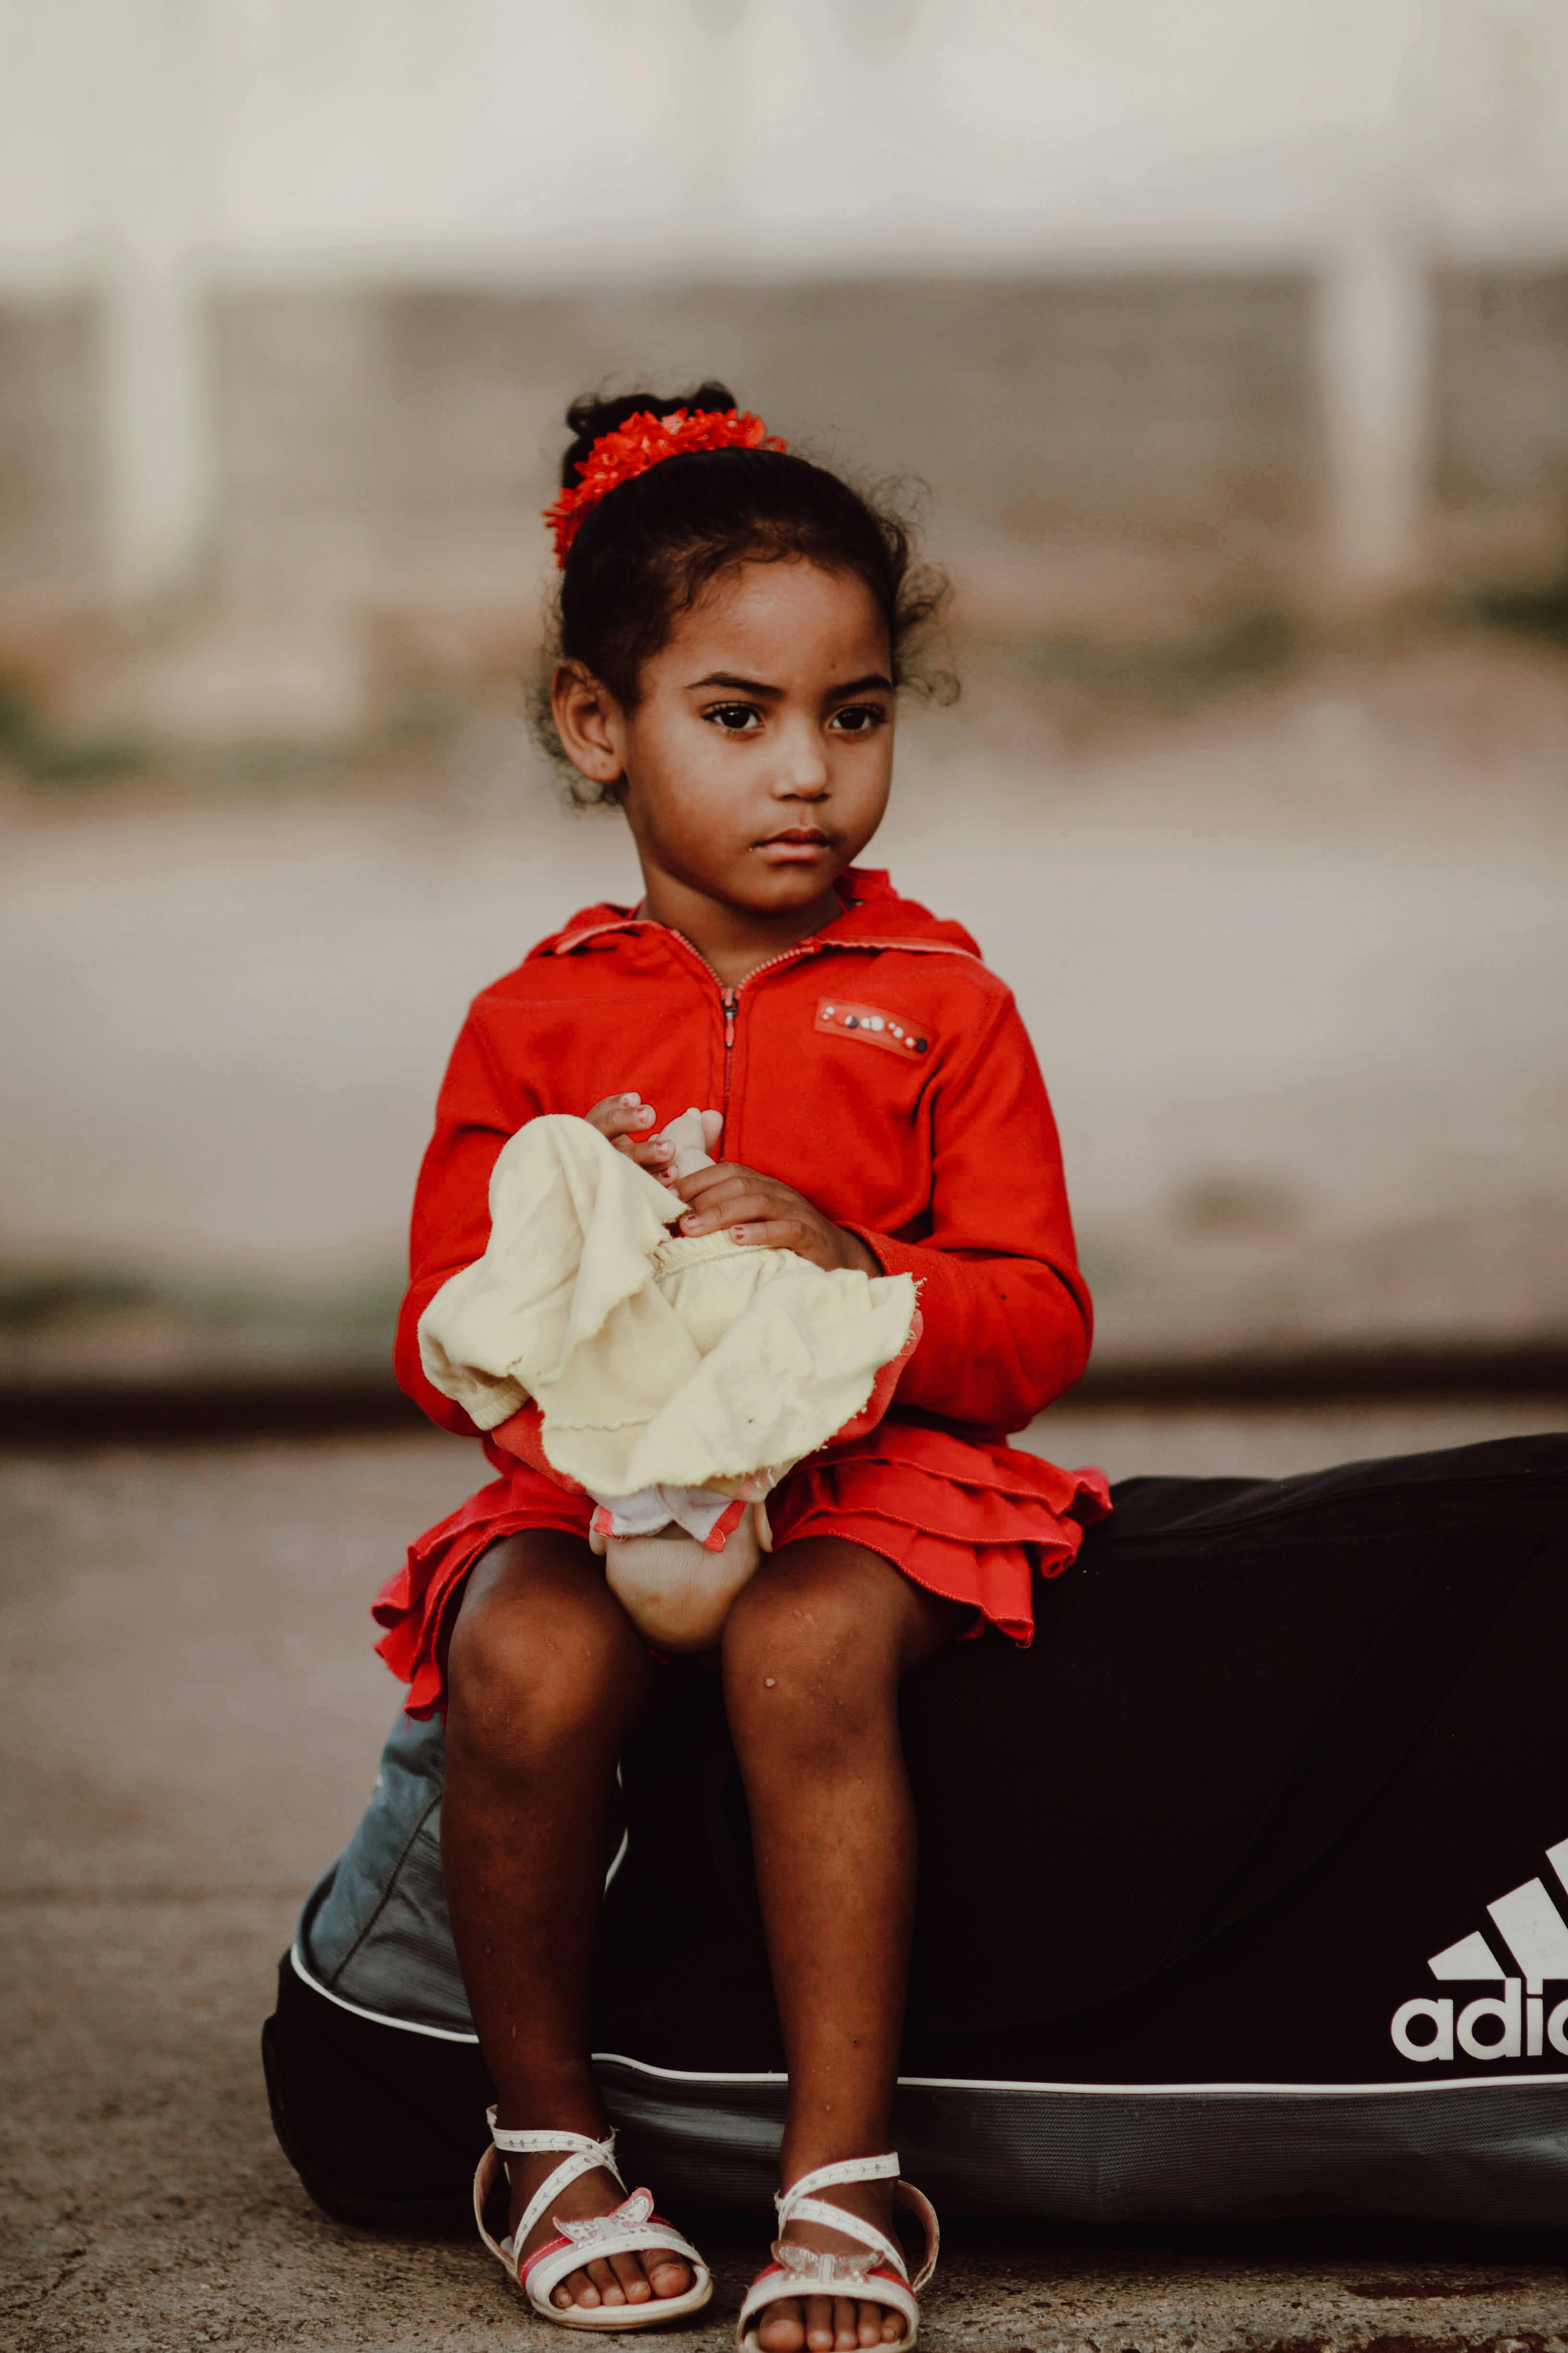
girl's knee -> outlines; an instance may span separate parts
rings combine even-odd
[[[894,1689],[897,1678],[883,1629],[858,1578],[835,1575],[831,1564],[783,1556],[756,1576],[738,1596],[723,1631],[725,1689],[731,1716],[777,1722],[799,1713],[823,1722],[844,1698],[870,1701],[880,1688]]]
[[[776,1563],[767,1559],[734,1599],[723,1630],[722,1645],[726,1657],[781,1644],[819,1643],[830,1638],[836,1623],[844,1614],[841,1598],[836,1597],[829,1581],[805,1574],[784,1556]]]
[[[647,1658],[620,1608],[585,1568],[580,1580],[523,1585],[497,1581],[466,1596],[450,1639],[447,1658],[449,1720],[455,1736],[500,1750],[539,1756],[607,1731],[618,1733],[643,1696],[649,1671]]]

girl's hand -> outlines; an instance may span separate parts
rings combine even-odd
[[[657,1116],[653,1108],[643,1103],[636,1092],[607,1096],[585,1114],[588,1123],[612,1142],[615,1148],[668,1184],[673,1147],[648,1135]]]
[[[689,1206],[678,1229],[681,1236],[693,1237],[725,1229],[735,1241],[750,1246],[789,1250],[826,1270],[855,1269],[874,1276],[881,1273],[880,1265],[859,1238],[832,1222],[796,1191],[779,1181],[737,1164],[723,1162],[675,1181],[674,1189]]]

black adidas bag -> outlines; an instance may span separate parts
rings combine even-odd
[[[1347,2212],[1534,2225],[1568,2224],[1568,1438],[1531,1438],[1274,1482],[1152,1479],[1124,1482],[1072,1572],[1038,1591],[1037,1638],[1026,1653],[992,1636],[947,1652],[906,1687],[905,1736],[921,1830],[921,1889],[896,2135],[907,2173],[953,2211],[1103,2221]],[[780,2042],[751,1873],[744,1808],[712,1672],[675,1669],[623,1763],[627,1839],[606,1895],[595,2012],[600,2073],[630,2162],[669,2200],[765,2210],[784,2097]],[[487,2088],[451,1948],[438,1867],[439,1731],[399,1723],[361,1832],[309,1900],[263,2042],[279,2137],[315,2197],[353,2220],[418,2220],[460,2211],[483,2137]]]

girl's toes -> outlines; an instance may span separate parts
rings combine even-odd
[[[574,2272],[554,2290],[553,2301],[562,2308],[569,2308],[574,2304],[588,2307],[597,2307],[601,2301],[599,2293],[586,2272]]]
[[[606,2306],[623,2306],[626,2301],[626,2295],[606,2261],[601,2258],[594,2261],[587,2268],[587,2279],[597,2291],[596,2301]]]
[[[640,2258],[637,2254],[613,2255],[609,2259],[615,2278],[628,2303],[642,2303],[649,2300],[653,2293]]]
[[[805,2340],[805,2331],[798,2302],[794,2299],[782,2299],[769,2309],[758,2326],[757,2336],[764,2353],[799,2353]]]
[[[887,2316],[886,2308],[874,2304],[861,2303],[858,2307],[857,2343],[860,2348],[877,2348],[885,2342],[883,2325]]]
[[[816,2295],[805,2298],[805,2320],[807,2346],[812,2353],[835,2353],[836,2332],[831,2300],[825,2296]]]
[[[856,2353],[858,2344],[858,2306],[847,2298],[836,2298],[834,2304],[835,2353]]]
[[[692,2276],[686,2263],[672,2257],[649,2256],[644,2259],[647,2268],[647,2276],[653,2295],[659,2298],[669,2298],[684,2295],[692,2284]]]
[[[881,2325],[879,2335],[883,2343],[896,2343],[904,2333],[904,2323],[899,2315],[883,2307],[880,2312]]]

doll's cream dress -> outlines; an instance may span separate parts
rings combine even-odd
[[[594,1535],[606,1550],[609,1579],[648,1639],[668,1649],[707,1648],[768,1537],[762,1497],[802,1458],[818,1450],[864,1411],[882,1370],[907,1351],[916,1322],[913,1278],[818,1268],[791,1251],[739,1245],[724,1232],[687,1239],[669,1232],[685,1208],[679,1198],[581,1118],[553,1113],[531,1120],[504,1145],[490,1176],[491,1236],[483,1256],[447,1280],[419,1320],[420,1352],[426,1377],[485,1431],[496,1431],[532,1400],[540,1411],[539,1439],[550,1467],[595,1498]],[[667,1127],[680,1176],[710,1163],[694,1111]]]

